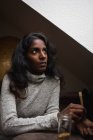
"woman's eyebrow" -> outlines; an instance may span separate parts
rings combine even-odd
[[[36,51],[41,50],[37,47],[34,47],[30,49],[33,50],[31,51],[36,50]]]

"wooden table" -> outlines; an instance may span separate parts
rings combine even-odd
[[[36,132],[32,133],[27,133],[19,135],[13,138],[12,140],[58,140],[58,136],[57,133],[51,133],[39,132]],[[70,137],[70,140],[85,140],[83,138],[77,135],[74,135]]]

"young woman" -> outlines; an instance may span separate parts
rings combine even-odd
[[[50,45],[49,41],[48,40],[43,34],[39,33],[31,33],[23,37],[23,38],[19,43],[16,49],[13,54],[11,67],[10,71],[5,75],[2,83],[1,98],[1,117],[2,129],[5,135],[15,135],[24,133],[32,131],[43,130],[51,129],[57,127],[57,121],[58,121],[57,117],[59,110],[59,101],[60,85],[60,81],[62,84],[63,76],[57,71],[55,63],[56,55],[56,51],[54,47]],[[77,105],[71,104],[63,111],[71,114],[73,118],[79,118],[80,114],[82,114],[84,108],[80,105]]]

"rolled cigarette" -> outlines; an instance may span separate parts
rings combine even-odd
[[[83,98],[81,90],[79,93],[80,103],[81,105],[85,105],[83,103]]]

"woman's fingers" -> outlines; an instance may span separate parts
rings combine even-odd
[[[93,122],[88,119],[86,119],[83,121],[78,123],[77,126],[77,127],[83,136],[87,135],[91,136],[92,135],[93,137]]]
[[[71,108],[77,109],[81,109],[84,110],[84,107],[82,105],[78,104],[76,104],[70,103],[69,106]]]
[[[78,120],[82,117],[84,111],[84,107],[82,105],[76,104],[72,104],[72,103],[68,106],[69,114],[71,114],[73,119]]]
[[[87,128],[83,128],[83,135],[88,135],[89,133],[88,129]]]
[[[92,129],[88,127],[89,128],[83,128],[83,135],[93,135],[93,129]]]
[[[92,129],[88,127],[87,130],[89,135],[93,135],[93,129]]]
[[[67,114],[71,115],[72,119],[77,120],[79,120],[84,114],[84,107],[82,105],[78,104],[76,104],[70,103],[62,112],[61,110],[61,114]]]
[[[89,128],[81,128],[83,127],[79,128],[79,130],[83,136],[88,135],[93,135],[93,129]]]

